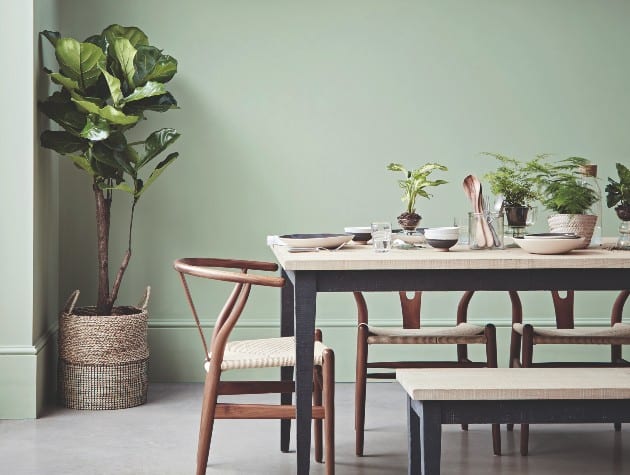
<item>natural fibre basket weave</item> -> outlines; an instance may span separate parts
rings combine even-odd
[[[148,362],[149,352],[147,338],[148,312],[145,304],[148,300],[149,288],[143,302],[136,307],[130,306],[115,307],[109,316],[96,315],[95,307],[74,307],[79,291],[74,292],[59,319],[59,330],[58,395],[61,404],[68,408],[94,410],[120,409],[137,406],[145,403],[147,399],[148,379]]]
[[[550,232],[569,233],[573,233],[584,238],[584,242],[582,248],[588,247],[591,241],[598,218],[596,215],[578,215],[558,214],[548,217],[548,223]]]

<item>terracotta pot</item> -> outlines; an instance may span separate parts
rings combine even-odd
[[[586,248],[590,243],[598,218],[597,215],[563,214],[557,214],[548,217],[548,223],[550,232],[563,233],[574,233],[584,238],[584,244],[581,248]]]

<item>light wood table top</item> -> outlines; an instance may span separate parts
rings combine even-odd
[[[522,400],[573,399],[577,400],[588,399],[630,399],[630,368],[447,368],[449,369],[398,369],[395,376],[411,398],[419,401],[436,400]]]
[[[556,255],[540,255],[528,253],[519,248],[510,248],[503,250],[470,250],[467,246],[457,245],[447,252],[439,252],[432,248],[394,249],[386,253],[375,253],[371,245],[357,245],[351,244],[337,251],[322,250],[317,252],[290,253],[286,246],[274,245],[271,249],[280,265],[287,271],[322,270],[399,270],[428,269],[438,270],[475,269],[575,269],[620,268],[630,269],[630,252],[600,248],[591,248],[572,251],[568,254]]]

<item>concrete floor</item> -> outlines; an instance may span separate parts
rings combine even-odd
[[[127,474],[180,475],[193,474],[202,386],[198,384],[152,384],[147,405],[127,410],[90,412],[55,408],[38,420],[0,421],[0,474],[13,475]],[[442,474],[470,474],[621,474],[630,472],[630,425],[625,426],[621,433],[615,433],[611,424],[532,426],[530,436],[530,457],[521,457],[518,453],[519,432],[507,433],[502,427],[503,457],[492,456],[490,426],[473,425],[468,432],[461,431],[458,426],[445,426],[442,445]],[[367,424],[365,457],[358,458],[354,456],[353,401],[354,384],[338,384],[336,398],[336,429],[337,474],[350,475],[404,474],[407,470],[405,399],[402,389],[395,383],[371,383],[368,388]],[[294,454],[279,452],[278,421],[248,421],[220,420],[216,425],[207,474],[293,474],[295,470]],[[312,462],[312,474],[324,474],[323,466]]]

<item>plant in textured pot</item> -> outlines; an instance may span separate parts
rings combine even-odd
[[[488,173],[484,176],[490,184],[492,193],[497,196],[503,196],[503,206],[508,224],[512,229],[515,236],[520,234],[527,224],[533,224],[535,209],[530,204],[539,198],[534,177],[528,162],[523,162],[501,154],[485,152],[483,154],[493,157],[501,163],[495,171]],[[539,155],[537,159],[544,159],[545,155]]]
[[[148,360],[146,337],[148,291],[142,304],[136,307],[115,307],[118,292],[131,257],[131,241],[134,213],[138,202],[150,186],[178,156],[177,152],[169,154],[156,164],[158,157],[179,138],[180,134],[172,128],[162,128],[151,133],[145,138],[130,140],[130,132],[150,112],[164,112],[178,106],[176,100],[167,90],[165,85],[177,73],[177,61],[149,43],[148,37],[139,28],[111,25],[97,35],[91,36],[82,42],[61,36],[58,32],[44,31],[40,33],[54,46],[59,72],[46,70],[52,82],[62,87],[38,104],[40,111],[61,127],[56,130],[46,130],[41,135],[41,145],[68,158],[89,177],[95,201],[98,261],[98,298],[95,306],[75,308],[78,290],[71,298],[60,318],[59,333],[59,390],[62,402],[69,407],[92,409],[111,409],[142,404],[146,399],[146,375]],[[112,199],[119,192],[129,194],[130,209],[126,251],[110,288],[109,259],[110,224]]]
[[[617,215],[621,221],[619,228],[619,236],[616,247],[620,249],[630,249],[630,170],[624,165],[616,162],[616,166],[619,182],[609,177],[607,186],[605,187],[607,208],[611,208],[615,205],[615,210]]]
[[[571,157],[551,163],[545,161],[546,156],[540,156],[530,162],[529,167],[533,173],[541,195],[540,202],[548,209],[556,213],[548,218],[550,232],[574,233],[584,237],[584,248],[589,245],[599,216],[590,210],[600,199],[598,191],[585,178],[589,164],[589,160],[579,157]]]
[[[417,197],[431,198],[431,195],[424,189],[428,187],[437,186],[448,182],[440,179],[436,180],[431,180],[427,177],[435,170],[448,171],[447,167],[437,163],[428,163],[414,170],[407,170],[401,164],[391,163],[387,166],[388,170],[402,172],[406,177],[398,182],[403,191],[402,201],[407,203],[406,211],[398,216],[398,222],[404,230],[410,231],[414,231],[417,227],[421,219],[420,215],[416,213],[415,202]]]

